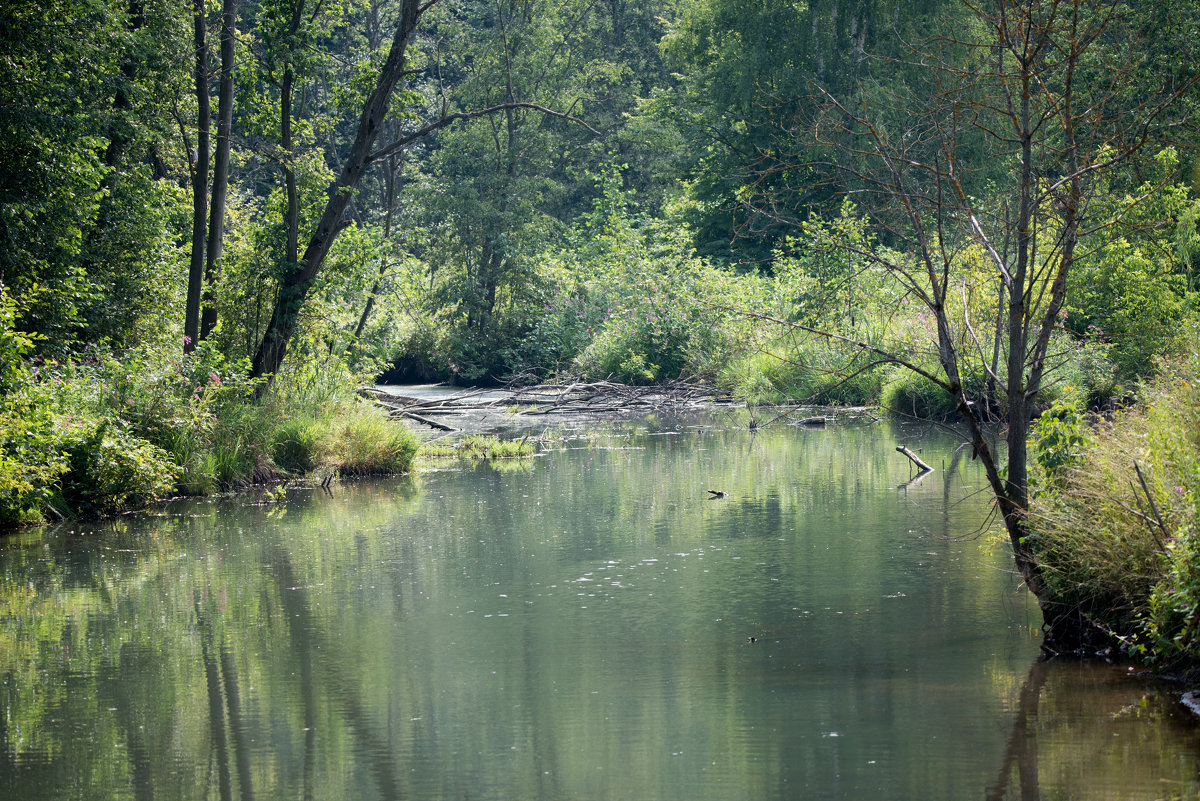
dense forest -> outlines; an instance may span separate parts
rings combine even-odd
[[[1196,54],[1200,9],[1193,0],[996,0],[980,4],[950,0],[648,0],[194,0],[10,0],[0,11],[0,526],[123,510],[175,493],[202,493],[314,470],[347,474],[407,470],[417,442],[354,397],[355,386],[377,379],[489,384],[569,378],[644,384],[682,379],[724,386],[751,405],[776,401],[878,405],[898,414],[964,420],[975,457],[982,459],[1023,578],[1041,601],[1050,633],[1091,628],[1141,651],[1194,653],[1200,610],[1193,499],[1200,490],[1195,419],[1200,163]]]

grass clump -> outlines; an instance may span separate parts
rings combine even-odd
[[[946,420],[957,414],[955,399],[941,387],[923,376],[905,368],[895,368],[890,377],[881,388],[880,405],[894,414],[929,420]]]
[[[1162,666],[1200,665],[1200,545],[1195,504],[1200,491],[1200,361],[1194,355],[1190,361],[1168,370],[1143,390],[1141,402],[1086,434],[1066,415],[1052,413],[1039,422],[1033,437],[1039,470],[1032,521],[1037,551],[1050,586],[1059,602],[1073,605],[1126,642],[1132,654]]]
[[[348,476],[387,475],[408,472],[412,467],[419,445],[416,436],[402,425],[392,421],[380,410],[359,403],[327,422],[324,432],[319,436],[318,462],[328,465],[339,475]]]
[[[792,343],[779,342],[744,356],[732,363],[721,375],[721,382],[753,403],[780,403],[794,401],[806,403],[851,406],[874,405],[879,402],[884,373],[871,365],[861,353],[802,347]]]
[[[272,439],[271,454],[273,463],[281,469],[293,474],[302,474],[310,472],[318,466],[322,457],[322,451],[327,432],[321,421],[309,416],[301,416],[282,421],[274,430]]]
[[[427,459],[446,459],[457,458],[472,461],[485,461],[499,459],[523,458],[533,456],[537,451],[537,446],[526,437],[519,440],[504,440],[494,436],[478,435],[470,435],[454,441],[441,440],[422,444],[419,455]]]

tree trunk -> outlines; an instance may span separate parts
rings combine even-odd
[[[384,176],[386,209],[383,230],[383,241],[390,244],[398,178],[397,171],[403,169],[403,159],[396,156],[389,156],[386,161],[386,167]],[[376,302],[376,298],[382,287],[383,281],[389,268],[389,262],[385,257],[381,262],[378,273],[367,296],[365,304],[353,333],[353,343],[358,344]]]
[[[371,149],[387,115],[391,96],[405,69],[407,47],[422,9],[418,0],[404,0],[388,57],[382,67],[375,87],[365,103],[354,141],[340,173],[330,190],[327,204],[306,247],[302,258],[296,262],[282,279],[271,317],[253,361],[251,375],[255,377],[270,376],[277,372],[286,354],[288,343],[296,329],[299,311],[337,235],[345,226],[343,216],[353,193],[370,163]]]
[[[217,138],[213,170],[211,213],[209,222],[204,280],[205,292],[200,334],[200,338],[208,338],[216,326],[217,316],[213,293],[222,255],[228,185],[233,105],[237,0],[223,0],[221,43],[221,76],[219,84]]]
[[[195,68],[194,75],[197,104],[197,143],[194,155],[189,154],[193,199],[192,239],[185,307],[184,334],[184,352],[192,352],[200,338],[201,296],[203,289],[208,209],[209,125],[210,112],[207,38],[204,0],[193,0]]]
[[[285,259],[289,270],[294,270],[298,259],[299,237],[299,203],[297,179],[292,164],[293,149],[294,145],[292,133],[292,97],[295,79],[293,70],[289,67],[284,74],[281,87],[280,116],[281,143],[283,154],[281,167],[284,177],[287,205],[285,215],[285,230],[286,234]]]

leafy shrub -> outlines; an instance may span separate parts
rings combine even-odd
[[[62,496],[70,508],[78,513],[105,515],[141,506],[170,495],[175,487],[178,466],[166,451],[131,434],[119,425],[102,422],[88,424],[67,433],[62,442],[69,467],[62,480]]]
[[[1152,375],[1156,358],[1170,355],[1181,347],[1182,324],[1188,313],[1188,260],[1193,259],[1195,224],[1198,206],[1186,186],[1166,180],[1175,174],[1178,156],[1171,147],[1157,154],[1157,175],[1131,193],[1099,192],[1095,200],[1098,213],[1121,221],[1120,236],[1107,229],[1085,238],[1088,246],[1069,278],[1067,327],[1080,337],[1105,344],[1105,357],[1114,366],[1116,381],[1129,382]],[[1162,230],[1169,225],[1177,226],[1175,247],[1167,246]]]
[[[61,451],[57,429],[46,404],[10,396],[0,401],[0,529],[43,521],[43,511],[51,503],[55,493],[58,479],[69,467]]]
[[[23,358],[35,344],[33,337],[15,329],[17,305],[0,283],[0,528],[39,522],[43,519],[43,511],[51,502],[58,478],[68,467],[59,445],[58,431],[51,410],[50,397],[35,383],[35,375]]]
[[[1084,435],[1082,419],[1077,408],[1069,402],[1056,401],[1052,407],[1035,421],[1032,430],[1032,453],[1044,479],[1051,482],[1059,480],[1067,471],[1078,466],[1081,459],[1081,451],[1087,441]]]

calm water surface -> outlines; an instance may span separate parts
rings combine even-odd
[[[989,507],[981,474],[971,462],[955,463],[953,436],[882,425],[819,430],[775,427],[753,434],[717,419],[623,423],[588,437],[562,437],[535,461],[440,470],[410,478],[338,484],[331,493],[292,488],[283,504],[254,506],[255,497],[181,503],[157,514],[7,540],[0,554],[0,799],[631,799],[1200,799],[1200,734],[1167,686],[1130,676],[1127,667],[1038,662],[1037,616],[993,533],[979,531]],[[910,469],[893,447],[902,441],[919,448],[938,471],[909,487]],[[709,487],[729,497],[707,501]]]

